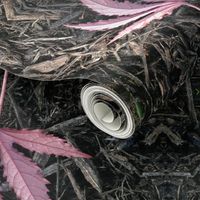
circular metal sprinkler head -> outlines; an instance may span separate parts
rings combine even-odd
[[[124,139],[128,138],[134,134],[135,128],[135,121],[134,117],[129,108],[124,101],[120,98],[116,92],[100,85],[89,84],[82,88],[81,95],[81,100],[82,106],[86,114],[92,123],[101,130],[106,133],[112,136],[117,138]]]

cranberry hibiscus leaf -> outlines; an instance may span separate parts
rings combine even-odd
[[[111,0],[80,0],[83,4],[91,9],[96,12],[103,15],[112,16],[114,15],[119,17],[114,19],[102,20],[96,22],[80,24],[67,24],[64,26],[68,27],[92,31],[98,31],[111,29],[116,28],[120,26],[125,25],[131,22],[135,22],[117,34],[118,35],[112,39],[109,43],[113,42],[127,34],[137,29],[141,29],[147,25],[152,21],[156,19],[160,20],[166,15],[170,15],[176,9],[183,5],[195,8],[195,9],[200,10],[200,8],[196,6],[186,2],[186,0],[143,0],[139,2],[132,3],[127,1],[123,2],[119,2]]]
[[[18,197],[22,200],[50,200],[47,194],[48,190],[46,186],[48,183],[48,181],[42,177],[41,169],[29,159],[20,153],[13,147],[13,143],[16,143],[27,149],[41,153],[51,154],[59,156],[75,157],[79,157],[90,158],[90,156],[86,154],[81,152],[69,144],[64,142],[65,141],[61,139],[50,135],[43,134],[41,130],[19,130],[4,128],[0,128],[0,155],[2,163],[4,167],[4,176],[6,177],[9,184],[14,190]]]

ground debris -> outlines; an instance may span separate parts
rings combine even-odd
[[[79,0],[39,0],[2,0],[0,8],[0,68],[9,70],[8,96],[5,101],[5,111],[2,116],[0,123],[2,127],[25,128],[41,128],[48,132],[65,138],[81,150],[93,156],[92,160],[56,158],[35,153],[30,156],[42,167],[44,176],[48,178],[52,184],[50,190],[52,199],[94,200],[154,200],[172,198],[165,193],[163,188],[168,188],[169,193],[182,200],[198,199],[200,189],[199,185],[200,159],[199,152],[200,142],[199,131],[193,127],[198,127],[200,112],[200,83],[200,60],[199,56],[200,46],[200,25],[199,16],[185,8],[162,20],[153,22],[142,30],[135,32],[111,45],[107,45],[111,38],[115,35],[117,30],[101,32],[90,32],[71,29],[64,27],[64,23],[78,23],[82,21],[103,19],[99,15],[95,15],[91,10],[84,7]],[[154,104],[152,117],[136,130],[134,137],[124,141],[112,138],[98,130],[92,125],[84,114],[80,104],[80,90],[88,82],[83,75],[79,81],[75,74],[84,69],[96,70],[105,65],[109,67],[130,67],[130,72],[141,79],[152,93]],[[6,199],[15,199],[13,195],[6,194]],[[3,73],[0,72],[0,80]],[[158,107],[163,109],[157,111]],[[198,4],[198,1],[191,1]]]

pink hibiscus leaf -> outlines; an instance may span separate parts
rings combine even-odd
[[[147,12],[145,12],[131,16],[124,17],[120,17],[113,19],[106,20],[102,20],[97,22],[89,23],[77,24],[66,24],[65,26],[67,27],[79,29],[92,31],[103,30],[111,29],[124,25],[133,21],[135,21],[149,14],[153,13],[153,10]]]
[[[1,160],[3,164],[4,168],[4,176],[6,177],[9,184],[14,190],[17,196],[18,197],[22,200],[50,200],[50,199],[47,194],[48,190],[46,186],[49,182],[45,179],[42,176],[42,174],[40,168],[35,164],[28,158],[27,158],[20,153],[15,150],[9,142],[5,141],[1,141],[0,144],[0,148]]]
[[[123,2],[119,2],[111,0],[81,0],[82,3],[86,6],[90,8],[94,11],[99,13],[103,15],[111,16],[116,15],[118,16],[129,15],[137,14],[143,12],[149,11],[149,10],[163,6],[169,5],[171,3],[170,1],[158,2],[150,3],[146,4],[139,2],[141,3],[131,3],[127,1]]]
[[[91,156],[87,154],[81,152],[75,148],[70,144],[65,142],[63,139],[49,135],[45,134],[40,130],[25,130],[27,129],[18,130],[6,128],[1,128],[0,131],[0,141],[4,141],[12,143],[16,143],[30,150],[31,151],[35,151],[39,153],[43,153],[57,155],[57,156],[78,157],[91,158]]]
[[[173,11],[175,9],[181,6],[183,4],[181,3],[175,3],[167,7],[163,7],[156,10],[158,11],[153,13],[154,14],[149,15],[146,17],[138,21],[124,29],[123,31],[119,32],[117,36],[112,39],[109,43],[110,44],[126,35],[134,30],[140,29],[146,26],[152,21],[158,19],[158,20],[162,19],[165,15],[170,15]]]

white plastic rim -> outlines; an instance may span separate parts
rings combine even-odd
[[[89,84],[84,87],[83,88],[81,92],[81,103],[84,110],[90,121],[98,128],[104,132],[112,136],[120,139],[124,139],[128,138],[132,136],[135,130],[135,120],[132,113],[130,111],[126,104],[116,93],[109,89],[99,85],[98,85]],[[114,102],[117,106],[119,108],[120,112],[118,113],[113,109],[110,102]]]

